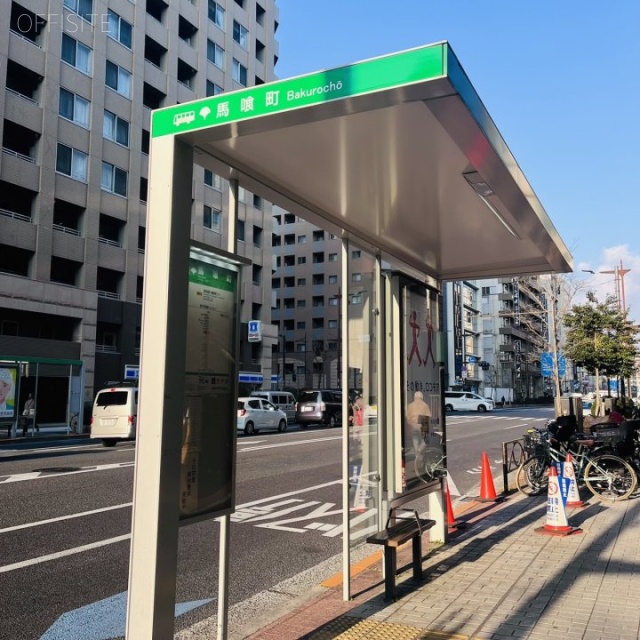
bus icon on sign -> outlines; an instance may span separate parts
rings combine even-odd
[[[262,337],[261,326],[261,321],[250,320],[248,324],[248,342],[257,342],[261,341]]]

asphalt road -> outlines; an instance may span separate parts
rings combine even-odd
[[[43,442],[21,448],[0,445],[0,599],[2,606],[0,640],[89,640],[123,636],[129,557],[132,491],[135,445],[128,443],[109,450],[87,440],[59,445]],[[299,430],[294,426],[285,434],[270,433],[238,438],[237,506],[231,525],[231,570],[229,605],[245,601],[341,552],[341,430],[322,428]],[[488,452],[499,490],[501,442],[519,437],[528,426],[541,425],[551,414],[551,409],[500,410],[490,414],[452,414],[448,416],[448,449],[452,494],[477,495],[482,450]],[[217,613],[218,523],[209,521],[181,528],[176,601],[187,611],[176,619],[177,630]]]

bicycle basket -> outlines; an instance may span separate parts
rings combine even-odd
[[[528,456],[539,455],[544,454],[546,450],[546,446],[538,432],[524,434],[523,439],[523,449]]]
[[[618,425],[609,423],[603,423],[599,424],[591,424],[591,432],[598,442],[608,445],[614,445],[625,441],[627,436],[627,427],[623,423]]]

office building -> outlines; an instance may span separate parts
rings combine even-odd
[[[38,0],[7,2],[9,20],[0,31],[0,113],[2,117],[0,168],[0,359],[17,364],[23,394],[36,391],[40,422],[65,422],[79,404],[90,402],[96,390],[107,381],[122,380],[127,365],[133,370],[138,363],[148,214],[147,203],[151,110],[273,80],[278,57],[276,0]],[[245,339],[249,319],[270,323],[271,289],[271,205],[255,194],[240,191],[239,253],[252,261],[243,276],[241,320]],[[216,175],[195,166],[193,183],[192,238],[206,245],[226,248],[227,184]],[[240,369],[270,375],[272,345],[267,341],[249,344],[243,339]]]

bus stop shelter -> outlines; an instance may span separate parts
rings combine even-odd
[[[220,586],[225,586],[229,568],[224,556],[230,515],[234,505],[235,435],[218,452],[222,476],[211,475],[208,488],[198,475],[205,459],[208,400],[185,401],[185,393],[222,393],[210,402],[224,404],[222,431],[235,433],[233,396],[238,377],[232,369],[216,372],[211,362],[192,365],[202,341],[232,360],[238,344],[232,323],[215,332],[226,344],[212,345],[209,329],[194,343],[192,333],[211,321],[213,301],[204,313],[193,301],[226,299],[227,318],[238,307],[237,284],[244,262],[236,256],[237,187],[241,186],[343,239],[342,288],[349,293],[350,252],[354,246],[370,257],[370,281],[365,312],[355,319],[347,295],[342,296],[343,389],[349,388],[349,359],[363,358],[376,410],[369,411],[373,434],[358,466],[352,464],[349,436],[345,428],[343,455],[345,554],[348,560],[349,538],[355,531],[349,487],[354,465],[372,481],[363,499],[374,501],[380,525],[386,507],[412,489],[404,478],[403,457],[408,442],[401,432],[409,391],[430,393],[432,422],[441,421],[442,340],[441,285],[444,281],[572,271],[572,257],[498,131],[448,43],[443,42],[342,67],[245,89],[155,111],[152,116],[148,218],[139,411],[128,621],[128,638],[172,638],[178,526],[207,516],[221,519]],[[227,251],[216,255],[190,241],[192,168],[194,162],[228,179],[231,183]],[[434,333],[423,368],[414,374],[409,334],[416,322]],[[426,485],[441,534],[446,535],[441,481]],[[219,612],[225,613],[225,592],[220,588]],[[226,637],[224,614],[219,621],[219,637]],[[200,316],[190,317],[196,305]]]

